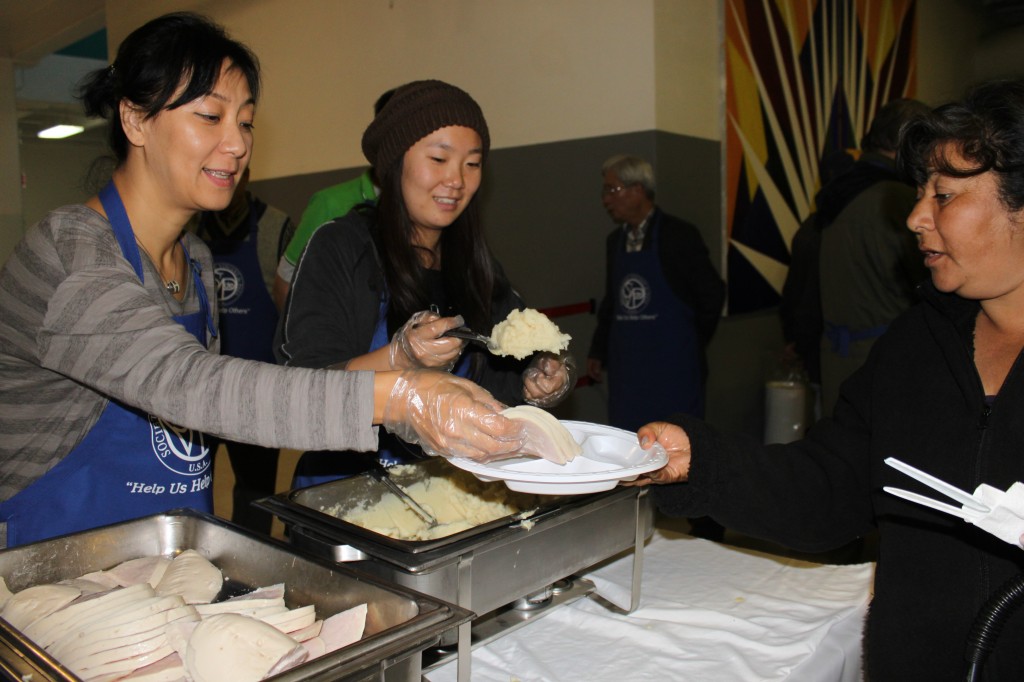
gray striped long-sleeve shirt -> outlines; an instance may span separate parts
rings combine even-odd
[[[373,373],[288,368],[217,355],[217,341],[207,350],[171,316],[199,311],[199,300],[190,276],[183,303],[165,293],[152,265],[143,257],[146,284],[142,284],[122,254],[107,219],[82,204],[60,208],[29,229],[0,273],[0,500],[7,500],[56,465],[86,436],[112,397],[175,424],[238,441],[301,449],[375,450],[378,444],[373,424]],[[184,240],[190,255],[201,263],[205,288],[214,307],[212,257],[202,241],[187,233]]]

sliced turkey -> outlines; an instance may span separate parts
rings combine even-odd
[[[81,591],[77,588],[64,585],[49,584],[30,587],[15,594],[9,598],[0,615],[5,620],[13,626],[25,632],[31,625],[40,619],[63,608],[81,595]]]
[[[190,604],[210,603],[222,589],[223,577],[220,570],[196,551],[189,548],[172,560],[155,589],[159,595],[179,594]]]
[[[305,649],[290,637],[272,626],[255,619],[235,614],[216,614],[203,619],[196,627],[190,636],[184,658],[186,670],[195,682],[223,682],[228,679],[237,682],[260,681],[274,669],[276,673],[286,668],[274,668],[283,662],[290,668],[304,661],[308,655]]]

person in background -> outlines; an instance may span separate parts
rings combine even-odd
[[[880,544],[873,595],[865,630],[865,677],[870,680],[1024,680],[1024,618],[987,621],[998,637],[981,671],[964,662],[974,623],[993,593],[1022,574],[1023,550],[959,519],[890,495],[883,487],[914,488],[928,497],[948,501],[883,463],[893,456],[962,490],[974,491],[982,482],[1003,491],[1024,478],[1024,293],[1024,79],[976,85],[961,101],[942,106],[909,123],[899,146],[899,165],[917,185],[917,199],[906,220],[931,279],[920,286],[920,301],[893,321],[872,348],[866,362],[844,383],[832,418],[825,417],[799,442],[764,447],[747,436],[726,434],[685,414],[642,427],[637,435],[645,447],[657,440],[670,452],[667,466],[640,478],[638,484],[657,483],[650,491],[660,510],[671,515],[709,514],[730,528],[807,552],[835,547],[878,528]]]
[[[294,231],[290,218],[280,210],[263,202],[248,190],[249,169],[245,168],[229,205],[221,211],[204,211],[196,215],[188,228],[207,244],[213,254],[215,285],[219,312],[218,325],[221,354],[273,364],[273,340],[279,316],[270,294],[281,249]],[[270,534],[273,518],[271,514],[252,506],[252,502],[275,493],[279,450],[241,442],[223,441],[234,475],[232,521],[259,533]],[[212,453],[216,454],[218,443],[214,437],[209,444]]]
[[[439,371],[330,371],[285,367],[219,355],[212,257],[203,242],[183,229],[196,213],[227,208],[252,155],[254,113],[261,89],[257,57],[210,21],[192,13],[172,13],[153,20],[132,32],[120,46],[113,64],[89,75],[80,89],[87,113],[109,119],[109,141],[117,163],[109,184],[83,204],[57,209],[29,228],[0,272],[0,446],[0,538],[8,547],[188,506],[212,514],[211,455],[200,434],[273,447],[374,450],[379,426],[429,452],[487,460],[517,453],[526,443],[525,426],[498,413],[503,406],[478,385]]]
[[[706,348],[718,324],[725,298],[725,284],[712,265],[707,248],[695,226],[663,212],[655,203],[655,178],[652,164],[636,156],[616,155],[606,160],[602,167],[601,201],[617,227],[607,236],[605,288],[587,360],[587,376],[599,383],[603,371],[608,371],[609,423],[613,426],[634,431],[646,422],[679,411],[702,416],[707,375]],[[692,535],[722,541],[726,528],[706,517],[689,518]]]
[[[498,356],[442,334],[464,324],[484,334],[524,304],[487,248],[476,198],[490,146],[489,131],[481,109],[469,94],[448,83],[427,79],[399,86],[362,135],[362,150],[382,182],[377,206],[364,204],[315,231],[296,268],[288,303],[278,330],[275,349],[279,361],[290,366],[385,370],[412,367],[432,367],[452,372],[481,385],[506,404],[554,405],[566,396],[574,383],[570,357],[541,353],[523,360]],[[295,485],[301,487],[359,472],[333,453],[306,452],[297,466]],[[382,438],[380,452],[372,458],[388,464],[417,458],[418,450]]]
[[[302,215],[298,228],[288,241],[285,251],[280,256],[272,288],[272,297],[279,310],[283,310],[286,302],[296,264],[314,232],[321,226],[332,219],[344,216],[357,205],[374,203],[379,193],[379,189],[372,166],[356,178],[325,188],[314,193]],[[374,115],[377,115],[394,92],[392,88],[380,95],[374,104]]]
[[[784,363],[797,363],[805,370],[815,396],[815,419],[820,418],[820,386],[821,380],[820,353],[823,324],[821,317],[820,289],[818,272],[821,235],[817,212],[813,212],[803,221],[793,237],[790,252],[791,257],[780,299],[779,313],[785,347],[783,354]],[[820,165],[821,187],[826,186],[834,179],[851,168],[855,162],[855,157],[847,150],[839,150],[825,156]]]
[[[605,289],[587,361],[587,374],[595,381],[600,381],[602,371],[608,371],[609,423],[614,426],[634,431],[645,422],[679,411],[703,416],[707,371],[706,348],[716,328],[724,303],[725,285],[712,264],[704,242],[695,226],[663,212],[655,203],[655,176],[650,162],[634,156],[620,155],[609,158],[602,166],[601,202],[617,226],[607,237]]]
[[[894,162],[901,127],[929,111],[929,107],[915,100],[897,98],[880,107],[861,143],[863,152],[852,168],[823,187],[816,198],[818,227],[820,231],[819,275],[820,301],[824,332],[821,342],[820,361],[823,414],[830,414],[836,403],[842,382],[864,362],[874,342],[884,331],[889,323],[916,300],[915,286],[927,278],[912,234],[905,229],[905,221],[914,203],[914,188],[897,177]]]

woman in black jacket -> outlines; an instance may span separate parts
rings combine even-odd
[[[382,185],[376,206],[363,205],[317,230],[296,267],[284,316],[279,325],[275,348],[278,361],[292,366],[384,370],[417,367],[441,368],[474,381],[506,404],[554,405],[568,394],[572,384],[571,360],[543,353],[522,361],[493,355],[442,333],[464,324],[486,335],[513,310],[525,307],[486,246],[476,199],[490,142],[486,121],[477,103],[463,90],[438,80],[414,81],[398,88],[365,131],[361,144]],[[350,466],[339,470],[337,456],[305,455],[294,483],[301,486],[322,482],[353,471]],[[385,463],[406,460],[418,452],[394,440],[387,445],[382,438],[380,456]]]
[[[883,486],[914,487],[914,483],[882,462],[893,456],[969,492],[984,482],[1003,491],[1024,478],[1024,256],[1024,80],[988,83],[973,89],[963,101],[943,106],[903,130],[899,162],[918,187],[918,199],[906,223],[915,234],[932,282],[922,286],[922,301],[895,321],[873,349],[866,364],[843,385],[833,419],[819,422],[800,443],[763,447],[750,440],[724,434],[686,417],[644,426],[638,434],[642,442],[660,441],[671,453],[668,465],[639,483],[661,483],[652,491],[662,510],[675,515],[708,514],[728,527],[807,551],[829,550],[878,527],[880,542],[874,595],[865,632],[865,673],[870,680],[964,680],[968,633],[988,597],[1024,570],[1024,551],[964,522],[884,493]],[[997,646],[984,666],[985,680],[1024,680],[1024,617],[1008,619]],[[940,495],[919,486],[918,491],[935,498]]]

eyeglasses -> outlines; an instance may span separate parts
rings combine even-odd
[[[631,185],[619,185],[617,186],[608,186],[602,187],[601,192],[602,197],[611,195],[615,195],[633,186]]]

